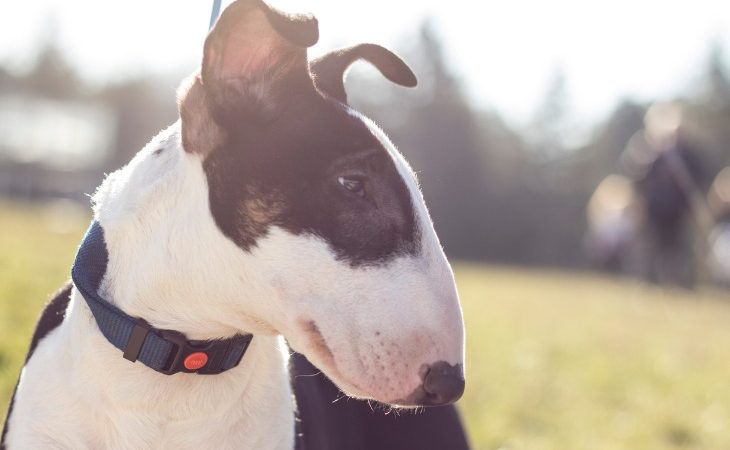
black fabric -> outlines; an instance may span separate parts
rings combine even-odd
[[[301,354],[294,354],[291,360],[290,371],[299,411],[296,450],[469,450],[469,445],[457,411],[453,405],[425,408],[417,413],[407,412],[385,414],[383,408],[372,408],[367,402],[347,398]]]
[[[60,325],[64,318],[67,307],[70,300],[72,286],[69,281],[51,300],[44,309],[37,323],[25,361],[26,365],[40,342],[51,331]],[[17,388],[17,383],[10,401],[0,441],[0,450],[5,450],[5,438],[8,431],[8,425],[10,416],[12,412]]]

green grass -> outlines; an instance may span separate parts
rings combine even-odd
[[[643,449],[730,449],[730,296],[709,289],[693,293],[652,288],[635,283],[566,272],[511,269],[491,266],[457,265],[456,272],[467,324],[467,389],[460,407],[475,449]],[[62,222],[48,209],[0,202],[0,405],[5,405],[11,393],[29,341],[35,319],[48,297],[67,279],[72,256],[89,218],[82,214]]]
[[[6,407],[25,357],[35,323],[43,306],[49,298],[70,276],[70,268],[76,248],[87,224],[86,216],[77,212],[69,214],[62,213],[72,211],[60,204],[52,207],[32,207],[0,202],[0,417],[4,419]]]
[[[473,444],[479,449],[730,449],[730,298],[717,292],[667,291],[627,282],[556,272],[541,272],[460,265],[457,274],[467,326],[467,389],[462,406]]]

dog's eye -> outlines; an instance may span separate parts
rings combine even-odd
[[[361,197],[364,197],[365,193],[365,189],[364,188],[365,184],[363,178],[355,176],[339,176],[338,179],[339,184],[348,191]]]

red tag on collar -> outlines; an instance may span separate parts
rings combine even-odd
[[[208,355],[203,352],[195,352],[190,354],[184,359],[183,364],[186,369],[191,370],[197,370],[203,367],[207,364],[208,360]]]

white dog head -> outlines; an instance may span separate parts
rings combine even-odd
[[[220,232],[256,261],[256,268],[274,293],[265,304],[245,305],[246,313],[284,335],[292,347],[305,355],[349,395],[400,405],[436,405],[457,400],[463,392],[463,323],[452,272],[441,248],[411,169],[387,138],[374,124],[347,106],[343,82],[344,72],[354,60],[367,59],[393,82],[414,87],[417,79],[401,59],[382,47],[368,44],[333,52],[309,64],[306,49],[318,40],[317,20],[309,16],[288,16],[257,0],[238,0],[226,9],[206,40],[202,68],[181,90],[180,105],[184,151],[199,156],[208,182],[210,211]]]

